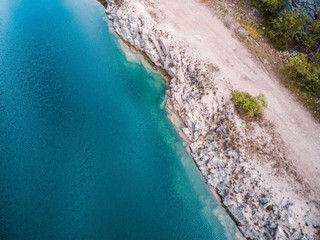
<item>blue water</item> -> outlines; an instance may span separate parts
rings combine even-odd
[[[208,189],[187,153],[168,118],[164,107],[165,93],[168,87],[163,79],[153,72],[149,72],[140,64],[129,62],[120,47],[116,37],[110,33],[104,17],[104,8],[93,0],[0,0],[0,239],[50,240],[55,239],[139,239],[234,239],[235,227]]]

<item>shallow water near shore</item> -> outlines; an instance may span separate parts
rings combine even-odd
[[[213,197],[184,147],[182,141],[167,117],[164,103],[167,86],[164,80],[128,48],[119,44],[117,38],[110,33],[105,19],[104,8],[95,0],[0,0],[0,239],[142,239],[235,239],[235,226],[225,211]]]

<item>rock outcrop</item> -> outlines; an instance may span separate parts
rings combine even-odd
[[[302,12],[301,12],[303,16],[309,16],[307,17],[311,20],[318,18],[320,18],[320,1],[318,0],[289,0],[287,1],[286,2],[286,9],[293,9],[291,8],[297,9],[301,9]]]
[[[171,76],[170,87],[170,100],[175,111],[181,118],[185,126],[180,130],[188,137],[190,144],[190,153],[208,185],[215,189],[221,198],[221,202],[236,223],[243,236],[250,239],[316,239],[316,232],[319,227],[319,215],[315,204],[296,194],[296,189],[284,189],[283,186],[287,186],[286,180],[277,176],[277,166],[288,164],[285,153],[281,149],[282,142],[273,131],[270,123],[264,119],[257,122],[248,122],[239,117],[230,101],[230,94],[233,89],[221,76],[217,67],[212,64],[206,62],[184,42],[182,38],[176,37],[170,30],[163,28],[155,22],[151,12],[147,11],[142,3],[138,1],[123,0],[121,4],[117,3],[113,0],[108,0],[107,15],[116,33],[126,42],[145,53],[155,65],[165,70]],[[307,189],[307,185],[298,186]],[[268,171],[274,168],[274,172]],[[295,196],[291,200],[290,196]]]

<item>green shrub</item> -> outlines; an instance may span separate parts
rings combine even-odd
[[[308,56],[302,53],[298,53],[296,57],[292,57],[288,58],[288,61],[286,67],[287,72],[290,78],[295,79],[300,87],[301,87],[310,94],[320,97],[320,54],[315,54],[311,60],[313,61],[308,60]]]
[[[308,25],[304,35],[301,42],[306,51],[313,51],[319,46],[320,40],[320,19],[315,19],[317,20],[314,20]]]
[[[300,11],[291,12],[287,10],[280,14],[280,16],[270,21],[269,26],[270,27],[269,34],[270,39],[274,42],[277,47],[282,50],[287,50],[289,46],[300,43],[305,34],[304,30],[307,24],[307,17],[301,15]]]
[[[231,93],[232,98],[231,99],[231,100],[235,105],[238,110],[243,111],[249,116],[252,117],[256,116],[262,113],[263,108],[267,108],[267,103],[264,95],[262,94],[259,95],[255,97],[251,97],[248,93],[236,91]]]
[[[320,115],[319,105],[320,95],[320,19],[316,16],[320,16],[320,8],[319,6],[318,11],[313,17],[303,16],[301,9],[292,6],[291,10],[282,10],[286,0],[252,0],[253,5],[259,8],[264,15],[267,30],[264,33],[278,50],[287,50],[297,52],[299,53],[294,57],[289,58],[285,68],[287,76],[286,81],[288,87],[296,93],[299,97],[310,109],[313,112]]]
[[[285,0],[254,0],[254,5],[264,12],[268,14],[274,14],[278,12],[282,7],[283,9],[284,3],[285,5]]]

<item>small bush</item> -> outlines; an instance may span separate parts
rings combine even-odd
[[[236,91],[231,93],[231,97],[232,96],[231,100],[235,105],[238,110],[243,111],[249,116],[252,117],[259,115],[262,113],[263,108],[267,108],[267,103],[264,95],[262,94],[259,95],[255,97],[251,97],[248,93]]]
[[[308,25],[304,35],[301,41],[301,43],[305,49],[306,51],[313,52],[319,47],[320,39],[320,19],[315,19],[309,24]]]
[[[300,11],[291,12],[287,10],[281,13],[280,16],[272,20],[269,24],[271,29],[269,32],[270,39],[274,42],[277,47],[282,50],[287,50],[291,46],[295,44],[299,44],[302,40],[305,34],[305,27],[307,24],[307,17],[301,15]]]
[[[320,53],[316,54],[313,58],[312,61],[308,60],[308,56],[302,53],[298,53],[296,57],[290,57],[287,62],[286,69],[289,77],[297,81],[298,85],[304,89],[307,93],[320,97]]]
[[[284,7],[285,4],[285,0],[254,0],[253,2],[256,7],[257,7],[264,12],[268,14],[273,14],[277,13],[280,9]]]

